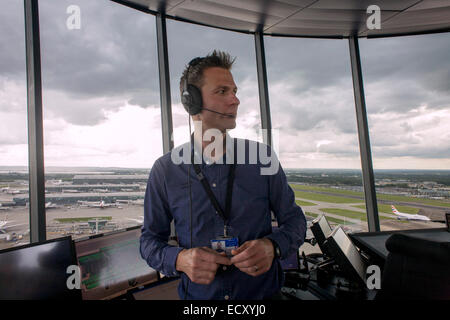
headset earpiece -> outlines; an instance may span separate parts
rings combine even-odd
[[[183,90],[181,97],[181,101],[186,111],[191,115],[196,115],[202,111],[202,97],[201,92],[199,88],[192,84],[188,84],[189,75],[191,66],[194,66],[200,62],[203,58],[195,58],[189,62],[189,65],[184,83]]]
[[[181,99],[183,105],[187,112],[191,115],[195,115],[201,112],[202,110],[202,98],[200,90],[195,86],[191,84],[188,84],[187,89],[183,91]]]

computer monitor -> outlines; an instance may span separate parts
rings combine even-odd
[[[139,248],[141,231],[139,225],[120,232],[116,232],[78,241],[75,242],[76,251],[79,265],[81,269],[81,289],[83,300],[89,300],[110,299],[125,294],[128,290],[145,285],[159,279],[156,271],[148,266],[148,265],[141,257]]]
[[[67,281],[71,274],[67,272],[67,268],[71,265],[77,265],[76,257],[72,240],[70,236],[69,237],[59,238],[35,244],[31,244],[19,247],[7,249],[0,252],[0,300],[35,300],[48,299],[81,300],[80,290],[74,289],[70,290],[67,286]]]
[[[325,255],[329,255],[330,254],[327,252],[327,248],[323,245],[329,235],[332,233],[332,229],[329,223],[324,214],[320,215],[320,216],[313,220],[310,228],[321,250]]]
[[[333,231],[329,236],[324,244],[333,259],[334,258],[337,264],[345,274],[357,281],[365,283],[366,281],[366,265],[359,252],[355,246],[340,225],[333,230]]]

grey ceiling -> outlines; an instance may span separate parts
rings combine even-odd
[[[253,33],[261,27],[265,35],[328,37],[347,37],[353,35],[360,37],[375,36],[386,36],[444,31],[450,31],[450,0],[279,0],[275,1],[269,0],[112,0],[119,3],[154,12],[165,11],[166,15],[174,18],[220,28]],[[365,12],[370,5],[378,5],[381,10],[381,29],[369,30],[366,25],[367,18],[373,14]]]

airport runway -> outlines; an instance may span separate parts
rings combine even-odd
[[[331,217],[336,218],[355,225],[354,227],[360,226],[361,232],[368,231],[367,222],[357,219],[345,217],[337,214],[327,213],[320,210],[326,208],[332,208],[341,209],[360,212],[366,214],[365,210],[353,206],[364,204],[363,202],[347,203],[334,203],[324,202],[297,197],[294,199],[298,200],[316,203],[318,205],[312,206],[301,206],[302,210],[324,215]],[[383,231],[413,229],[432,228],[441,228],[446,226],[440,223],[432,222],[410,221],[397,221],[395,215],[379,212],[379,216],[394,218],[395,220],[386,219],[384,220],[380,220],[380,230]]]
[[[377,202],[384,204],[387,204],[392,205],[390,204],[398,205],[411,206],[424,209],[430,209],[437,210],[441,211],[450,210],[450,208],[443,207],[430,205],[414,202],[401,201],[397,201],[385,200],[377,199]],[[292,189],[294,189],[298,191],[314,193],[319,194],[349,198],[355,199],[364,202],[364,197],[351,195],[342,194],[322,191],[318,191],[306,189],[303,189],[297,186],[296,186]],[[313,201],[311,200],[306,200],[309,201]]]

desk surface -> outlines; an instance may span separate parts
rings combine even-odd
[[[450,242],[450,232],[448,232],[446,228],[435,228],[431,229],[422,229],[406,230],[402,230],[379,232],[368,232],[362,233],[348,234],[357,247],[368,250],[376,254],[379,258],[386,259],[389,252],[386,248],[385,244],[387,240],[391,235],[399,233],[406,234],[414,237],[433,241],[442,242]]]

